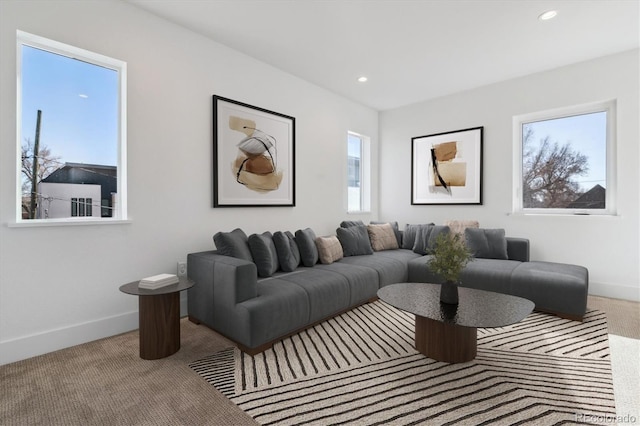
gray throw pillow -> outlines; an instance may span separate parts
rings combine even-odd
[[[258,275],[261,277],[271,277],[277,270],[279,265],[277,253],[273,240],[272,234],[269,231],[262,234],[253,234],[248,237],[248,244],[255,263],[257,267]]]
[[[429,252],[435,248],[435,244],[437,237],[441,234],[449,234],[450,230],[449,226],[444,226],[434,225],[429,235],[429,238],[427,242],[427,248]]]
[[[293,234],[288,231],[284,232],[278,231],[273,234],[273,241],[275,245],[281,270],[287,272],[293,272],[300,264],[301,258],[299,249]]]
[[[402,243],[401,248],[406,249],[413,250],[415,243],[415,239],[418,232],[425,227],[430,226],[434,226],[434,223],[427,224],[420,224],[414,225],[410,224],[406,224],[404,232],[402,236]]]
[[[416,233],[420,230],[420,225],[416,225],[406,224],[404,230],[402,243],[401,248],[412,250],[415,244]]]
[[[343,249],[343,256],[370,255],[374,253],[369,239],[369,237],[366,225],[358,225],[356,226],[351,226],[347,228],[338,228],[336,231],[337,237]]]
[[[361,220],[356,220],[352,221],[343,221],[340,223],[340,227],[344,228],[348,228],[348,227],[364,225],[364,222]]]
[[[504,229],[465,228],[465,235],[466,243],[472,253],[478,258],[501,259],[508,260],[507,243]]]
[[[436,238],[442,233],[449,233],[451,229],[447,226],[429,225],[421,225],[416,234],[413,250],[415,253],[423,255],[430,254],[431,250],[435,247]]]
[[[415,228],[415,233],[414,244],[412,249],[416,254],[424,255],[428,254],[428,249],[429,237],[435,225],[416,225]]]
[[[253,262],[253,258],[248,245],[248,240],[246,235],[239,227],[230,232],[218,232],[214,235],[213,239],[219,254],[246,260]]]
[[[319,256],[316,244],[315,242],[316,238],[314,231],[309,228],[302,230],[295,231],[295,240],[298,246],[300,253],[302,264],[309,267],[314,266],[318,262]]]

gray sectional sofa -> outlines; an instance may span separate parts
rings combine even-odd
[[[239,229],[226,233],[216,233],[216,250],[188,254],[188,275],[196,283],[188,292],[189,320],[206,325],[235,342],[245,352],[255,354],[269,348],[274,342],[328,318],[375,299],[379,288],[398,282],[442,282],[429,270],[427,250],[437,232],[448,232],[448,228],[429,225],[408,225],[402,233],[392,224],[374,224],[367,226],[360,223],[344,222],[334,236],[317,238],[311,229],[297,231],[295,235],[281,232],[247,236]],[[476,259],[467,265],[461,278],[461,285],[520,296],[534,301],[537,309],[580,321],[585,312],[588,288],[588,271],[581,266],[529,261],[529,240],[505,237],[503,231],[496,236],[494,230],[474,231],[477,238],[466,237],[470,245],[475,239]],[[496,255],[496,246],[499,259],[478,256]]]

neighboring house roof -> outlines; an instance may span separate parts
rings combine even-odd
[[[117,177],[117,167],[115,166],[102,165],[79,163],[71,163],[67,162],[64,166],[56,170],[43,180],[45,182],[70,183],[83,183],[81,182],[58,182],[59,178],[66,180],[71,179],[75,179],[97,173],[105,174],[112,177]],[[85,172],[86,174],[80,173]]]
[[[605,205],[606,197],[606,189],[598,184],[582,195],[571,203],[567,208],[578,209],[603,209],[607,206]]]
[[[101,185],[101,197],[109,200],[111,193],[117,193],[117,166],[102,165],[78,163],[65,163],[65,165],[52,173],[41,182],[56,183],[87,184],[92,184]]]

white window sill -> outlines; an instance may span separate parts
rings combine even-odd
[[[126,219],[127,220],[119,219],[108,219],[99,218],[95,219],[40,219],[24,220],[17,222],[9,223],[5,224],[10,228],[44,227],[59,226],[74,226],[111,225],[128,224],[132,223],[132,220]]]
[[[596,213],[580,212],[512,212],[506,214],[510,216],[521,217],[586,217],[609,218],[617,218],[622,216],[614,212],[609,213],[604,213],[600,212]]]

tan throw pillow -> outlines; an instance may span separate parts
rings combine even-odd
[[[376,251],[395,249],[399,248],[396,236],[392,226],[389,222],[384,224],[371,224],[367,226],[367,229],[373,250]]]
[[[451,232],[463,236],[465,235],[465,228],[479,228],[479,222],[474,220],[450,220],[445,222],[445,226],[449,226]]]
[[[342,246],[340,242],[336,236],[328,236],[324,237],[319,237],[315,240],[318,251],[320,262],[323,264],[330,264],[336,261],[341,259],[343,256],[343,251]]]

